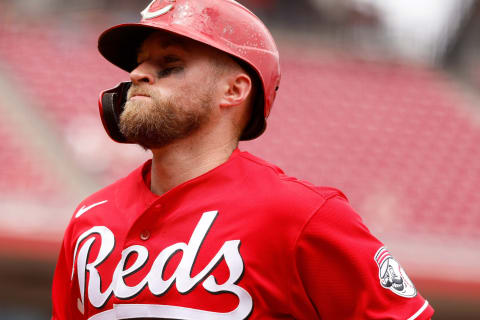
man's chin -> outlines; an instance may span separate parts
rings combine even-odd
[[[178,140],[174,137],[155,137],[133,136],[126,132],[123,132],[124,135],[129,143],[136,144],[146,150],[152,150],[161,149],[170,145],[176,140]]]
[[[154,151],[157,150],[164,148],[171,144],[171,142],[169,143],[160,144],[156,143],[155,144],[142,142],[136,142],[136,144],[143,148],[143,149],[147,151],[148,150]]]

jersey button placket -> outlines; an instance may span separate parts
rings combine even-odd
[[[148,215],[144,217],[147,218],[147,222],[149,220],[147,217],[152,214],[152,211],[153,211],[155,215],[158,214],[158,210],[162,207],[162,204],[158,202],[155,203],[155,202],[150,205],[150,209],[148,210],[149,214]],[[150,230],[146,229],[143,229],[140,234],[140,238],[142,241],[146,241],[150,239],[151,235],[151,234]],[[148,225],[148,224],[149,223],[145,224]],[[152,210],[153,209],[154,209],[156,210]]]

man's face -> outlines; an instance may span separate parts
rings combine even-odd
[[[165,146],[177,140],[188,137],[202,128],[209,122],[215,105],[216,77],[218,70],[214,67],[215,50],[190,40],[173,36],[160,32],[156,32],[149,36],[143,43],[137,55],[138,67],[129,74],[133,84],[128,93],[125,109],[120,118],[120,129],[130,142],[136,143],[147,149],[153,149]]]

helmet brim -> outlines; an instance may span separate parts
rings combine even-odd
[[[123,24],[110,28],[101,34],[98,41],[98,47],[99,51],[109,62],[128,72],[133,71],[137,65],[137,57],[138,49],[146,38],[157,29],[153,27],[142,24]]]

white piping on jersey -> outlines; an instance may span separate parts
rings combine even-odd
[[[423,313],[423,311],[427,308],[429,303],[427,302],[429,301],[425,301],[424,305],[412,316],[406,320],[412,320],[416,319],[419,315]]]

